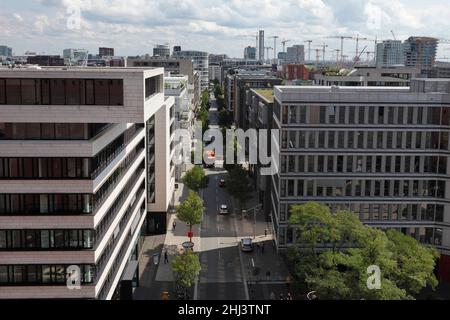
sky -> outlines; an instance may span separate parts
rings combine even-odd
[[[305,40],[313,40],[312,49],[319,49],[321,45],[327,44],[327,59],[331,59],[335,49],[340,49],[340,40],[328,38],[334,36],[361,36],[369,39],[360,42],[360,50],[367,45],[366,52],[374,52],[375,39],[393,39],[392,31],[397,39],[403,40],[411,36],[429,36],[450,39],[450,7],[447,0],[245,0],[54,0],[0,0],[0,45],[12,46],[14,54],[20,55],[27,51],[50,54],[61,54],[64,48],[84,48],[95,54],[100,46],[114,47],[117,55],[130,56],[151,53],[155,44],[181,45],[183,49],[200,50],[218,54],[224,53],[232,57],[242,57],[244,47],[256,44],[256,32],[264,28],[266,36],[266,46],[274,47],[274,40],[267,37],[278,36],[277,51],[281,51],[281,39],[291,40],[286,45],[303,44]],[[347,40],[345,44],[345,54],[350,57],[356,54],[355,41]],[[450,44],[440,44],[438,58],[450,57]],[[312,52],[310,57],[315,57],[316,52]]]

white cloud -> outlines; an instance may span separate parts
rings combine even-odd
[[[308,39],[314,39],[317,45],[327,42],[330,51],[340,47],[339,41],[331,40],[325,37],[335,35],[345,35],[354,36],[359,33],[370,38],[391,38],[390,30],[394,30],[398,38],[405,38],[411,35],[431,35],[445,38],[450,28],[450,9],[446,0],[429,0],[425,3],[418,0],[266,0],[127,0],[35,0],[31,2],[27,0],[6,0],[1,3],[0,26],[4,40],[20,51],[30,50],[60,53],[64,47],[77,46],[95,50],[100,45],[115,46],[119,54],[129,55],[140,54],[151,51],[153,44],[160,42],[218,53],[223,52],[233,56],[242,56],[243,48],[247,45],[254,45],[256,40],[252,37],[260,27],[265,29],[267,36],[277,35],[282,38],[293,40],[289,44],[300,43]],[[80,30],[68,30],[67,25],[67,8],[77,6],[81,9],[82,24]],[[348,41],[346,45],[350,54],[350,48],[355,46]],[[22,42],[16,39],[27,39]]]

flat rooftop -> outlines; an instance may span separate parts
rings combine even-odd
[[[28,66],[12,68],[5,66],[0,67],[0,71],[18,72],[31,71],[37,72],[48,71],[60,71],[83,72],[130,72],[130,73],[138,71],[149,70],[156,70],[164,68],[144,67],[71,67],[67,66],[67,67],[60,66],[56,67],[46,66],[33,66]]]
[[[255,92],[269,102],[269,103],[273,103],[274,101],[274,93],[273,89],[253,89],[254,91]]]

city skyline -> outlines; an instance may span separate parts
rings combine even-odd
[[[152,52],[154,45],[159,44],[181,45],[183,49],[195,49],[215,53],[224,53],[232,57],[242,57],[243,47],[256,45],[256,31],[264,28],[268,45],[273,46],[273,35],[279,35],[277,51],[282,51],[280,42],[283,38],[291,40],[290,44],[303,44],[305,40],[315,40],[314,45],[329,44],[327,59],[331,59],[331,51],[340,47],[339,40],[325,37],[340,35],[356,36],[358,31],[364,37],[381,40],[394,38],[391,29],[397,39],[404,40],[410,36],[431,36],[444,39],[450,24],[445,18],[450,11],[442,0],[428,1],[426,9],[417,1],[386,1],[376,0],[365,2],[350,0],[345,1],[327,0],[312,1],[306,0],[277,2],[269,1],[254,3],[234,1],[184,1],[179,5],[171,7],[163,1],[134,0],[123,3],[116,1],[67,1],[39,0],[27,1],[20,0],[13,2],[9,1],[0,3],[0,24],[3,34],[3,43],[13,48],[15,54],[20,55],[27,51],[51,54],[61,54],[64,48],[84,48],[95,54],[99,46],[114,47],[117,55],[126,56],[140,55]],[[67,28],[72,8],[80,8],[81,18],[79,29]],[[354,43],[346,42],[345,53],[349,55],[355,51]],[[445,46],[439,46],[438,58],[446,58]],[[369,50],[373,52],[374,43],[361,41],[361,48],[367,45]]]

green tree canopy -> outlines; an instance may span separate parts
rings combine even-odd
[[[192,169],[186,172],[182,179],[183,184],[185,184],[189,189],[198,193],[200,189],[205,189],[208,185],[208,178],[205,173],[204,169],[198,166],[194,166]]]
[[[187,250],[185,253],[178,256],[175,259],[171,264],[172,270],[175,276],[175,281],[182,287],[186,289],[191,287],[195,285],[195,281],[199,274],[201,270],[201,265],[198,256],[190,250]]]
[[[301,205],[293,205],[290,210],[291,214],[289,222],[297,231],[297,247],[290,250],[289,256],[294,265],[297,286],[303,290],[315,290],[321,299],[356,299],[385,300],[412,299],[422,289],[427,286],[434,287],[438,284],[434,274],[435,261],[438,255],[435,249],[423,246],[415,239],[394,230],[390,230],[386,232],[366,226],[360,221],[355,213],[347,211],[342,211],[332,214],[327,206],[312,202]],[[367,285],[369,266],[378,266],[381,271],[381,289],[370,290]],[[310,250],[298,250],[301,248],[309,248]],[[323,250],[318,253],[318,246]]]
[[[239,165],[235,165],[227,174],[226,181],[226,187],[229,194],[238,200],[241,209],[245,207],[246,203],[251,197],[252,188],[251,187],[250,182],[247,171],[243,167]]]
[[[203,208],[204,202],[196,192],[190,191],[188,196],[176,209],[176,215],[178,219],[188,224],[191,233],[193,225],[200,224],[202,220]]]

